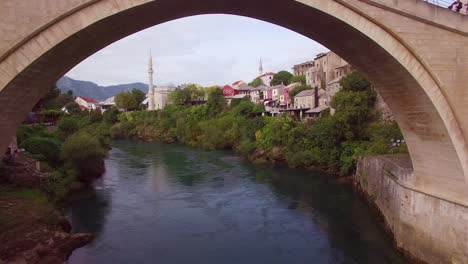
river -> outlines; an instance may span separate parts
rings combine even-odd
[[[106,172],[103,177],[96,181],[92,190],[84,191],[73,198],[69,205],[68,214],[75,232],[92,232],[96,234],[96,241],[75,251],[69,259],[70,263],[231,263],[405,263],[393,246],[391,240],[382,230],[375,215],[361,198],[354,193],[349,186],[335,183],[333,178],[314,172],[273,167],[269,165],[255,166],[243,160],[231,152],[209,152],[176,145],[149,144],[130,142],[115,142],[106,163]]]

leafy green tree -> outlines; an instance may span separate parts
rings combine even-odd
[[[196,101],[201,100],[205,98],[206,93],[205,89],[197,85],[193,84],[187,84],[179,87],[174,92],[169,95],[169,98],[171,102],[177,105],[182,105],[192,101]]]
[[[257,77],[257,78],[253,80],[253,81],[249,83],[249,86],[256,87],[263,85],[264,85],[264,84],[263,80],[259,77]]]
[[[61,149],[60,156],[67,164],[79,172],[79,178],[82,180],[88,180],[101,174],[104,170],[104,164],[103,160],[106,156],[106,151],[101,146],[97,138],[92,136],[87,133],[76,133],[68,138],[63,144]]]
[[[131,93],[133,97],[134,97],[137,105],[137,108],[146,98],[146,94],[140,90],[135,88],[131,90]]]
[[[292,76],[290,81],[291,85],[293,83],[301,83],[302,85],[306,85],[306,77],[303,75],[300,75],[296,76]]]
[[[246,116],[252,113],[256,113],[264,111],[264,107],[260,105],[253,103],[250,100],[246,99],[242,99],[236,106],[232,108],[232,111],[235,115]]]
[[[133,109],[136,109],[138,106],[138,102],[137,102],[135,97],[133,96],[131,92],[123,92],[115,96],[115,102],[117,107],[125,110],[125,111]]]
[[[346,76],[340,80],[340,84],[342,87],[344,91],[356,91],[354,92],[363,91],[370,91],[371,89],[371,85],[367,79],[360,73],[356,71],[354,71]]]
[[[208,94],[208,98],[206,106],[208,110],[208,114],[211,116],[215,116],[221,112],[226,108],[226,101],[224,97],[223,92],[220,88],[216,89],[215,89]]]
[[[75,102],[73,101],[71,102],[66,104],[65,107],[67,109],[68,113],[72,115],[76,115],[81,114],[82,110],[81,112],[80,106]]]
[[[289,72],[287,71],[280,71],[274,75],[272,81],[271,80],[271,85],[278,85],[282,84],[285,85],[289,85],[292,77],[294,76]]]

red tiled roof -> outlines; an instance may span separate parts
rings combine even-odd
[[[87,102],[88,103],[98,104],[99,103],[95,100],[87,97],[81,96],[78,97],[80,98]]]
[[[232,84],[232,85],[236,85],[243,82],[242,80],[238,81],[237,81]]]

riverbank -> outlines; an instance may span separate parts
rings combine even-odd
[[[36,189],[30,189],[8,186],[9,187],[2,186],[0,189],[0,263],[63,263],[71,254],[73,250],[82,246],[88,243],[93,239],[93,235],[89,234],[70,234],[71,227],[68,221],[48,200],[44,193]]]
[[[74,250],[90,242],[93,238],[93,234],[72,234],[70,224],[56,204],[44,190],[50,189],[52,179],[51,173],[45,173],[37,170],[38,162],[24,153],[17,153],[14,160],[2,164],[0,177],[0,263],[63,263]]]

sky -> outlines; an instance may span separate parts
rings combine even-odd
[[[188,83],[194,83],[207,86],[231,84],[238,80],[251,81],[258,75],[259,61],[262,57],[264,72],[287,70],[292,71],[292,66],[312,59],[320,52],[329,51],[325,47],[310,39],[280,26],[250,18],[228,15],[203,15],[179,19],[158,25],[136,33],[110,45],[91,56],[72,69],[66,76],[79,80],[91,81],[103,86],[139,82],[148,83],[148,60],[150,49],[153,57],[154,81],[156,85],[176,85]]]

